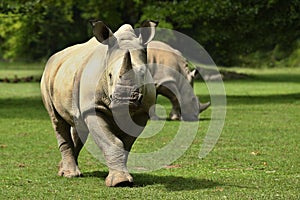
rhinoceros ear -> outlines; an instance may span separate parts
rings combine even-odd
[[[137,30],[140,30],[138,31],[140,35],[142,42],[144,45],[148,43],[154,38],[155,34],[155,28],[158,24],[160,22],[156,21],[150,20],[146,20],[141,23],[141,27]]]
[[[103,44],[111,46],[115,43],[116,39],[111,30],[101,21],[95,20],[91,20],[90,22],[93,28],[93,33],[97,40]]]

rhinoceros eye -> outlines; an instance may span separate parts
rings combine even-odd
[[[111,87],[113,84],[112,75],[113,74],[109,73],[109,83]]]

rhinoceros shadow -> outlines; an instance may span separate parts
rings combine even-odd
[[[170,118],[166,117],[157,117],[159,118],[151,119],[153,121],[169,121],[171,122],[176,121],[174,122],[178,121],[177,122],[180,120],[171,120]],[[209,121],[212,119],[209,117],[202,117],[197,120],[199,121]]]
[[[160,175],[162,176],[147,174],[135,173],[131,173],[134,178],[134,183],[133,187],[143,187],[151,185],[164,185],[166,189],[172,191],[193,190],[212,188],[216,188],[218,186],[222,186],[222,184],[211,180],[199,178],[194,178],[188,177],[188,178],[180,176],[166,175]],[[83,177],[85,178],[90,177],[97,177],[104,180],[107,175],[107,172],[101,171],[94,171],[92,172],[87,172],[83,173]]]

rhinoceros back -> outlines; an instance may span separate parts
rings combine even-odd
[[[148,44],[147,51],[147,57],[148,61],[149,69],[152,75],[156,85],[161,85],[165,82],[175,82],[179,89],[181,85],[179,75],[183,78],[187,79],[187,71],[188,73],[187,65],[187,61],[182,55],[179,51],[173,48],[167,44],[159,41],[152,41]]]
[[[96,62],[95,58],[105,52],[105,46],[100,44],[96,40],[94,37],[87,42],[82,44],[78,44],[67,48],[53,55],[47,62],[41,81],[41,89],[43,100],[47,109],[55,109],[55,111],[71,125],[74,123],[73,120],[80,112],[79,105],[77,104],[78,100],[74,101],[75,99],[80,97],[80,91],[87,93],[88,91],[82,90],[82,85],[80,88],[80,83],[83,79],[82,74],[85,74],[84,79],[86,79],[83,83],[87,90],[89,84],[87,75],[92,73],[85,73],[86,70],[96,69],[103,66]]]

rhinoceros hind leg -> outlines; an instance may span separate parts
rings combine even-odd
[[[59,165],[59,170],[58,175],[61,176],[68,177],[68,178],[81,176],[81,173],[77,165],[75,157],[74,146],[70,130],[71,126],[56,112],[55,111],[50,113],[51,118],[56,135],[60,152],[61,152],[62,159]]]
[[[83,130],[79,131],[79,132],[73,127],[71,127],[71,132],[72,138],[74,145],[74,155],[77,166],[78,164],[78,158],[79,154],[87,139],[88,135],[88,129],[87,131]]]
[[[170,120],[180,120],[181,115],[180,110],[180,105],[178,99],[178,98],[182,98],[180,96],[180,94],[175,84],[171,83],[169,84],[165,84],[165,86],[161,86],[157,89],[157,93],[158,93],[164,96],[169,99],[172,105],[172,109],[169,115]]]
[[[127,172],[113,171],[114,172],[110,172],[108,176],[106,178],[105,182],[106,186],[111,187],[129,187],[133,186],[133,179],[131,175]]]

